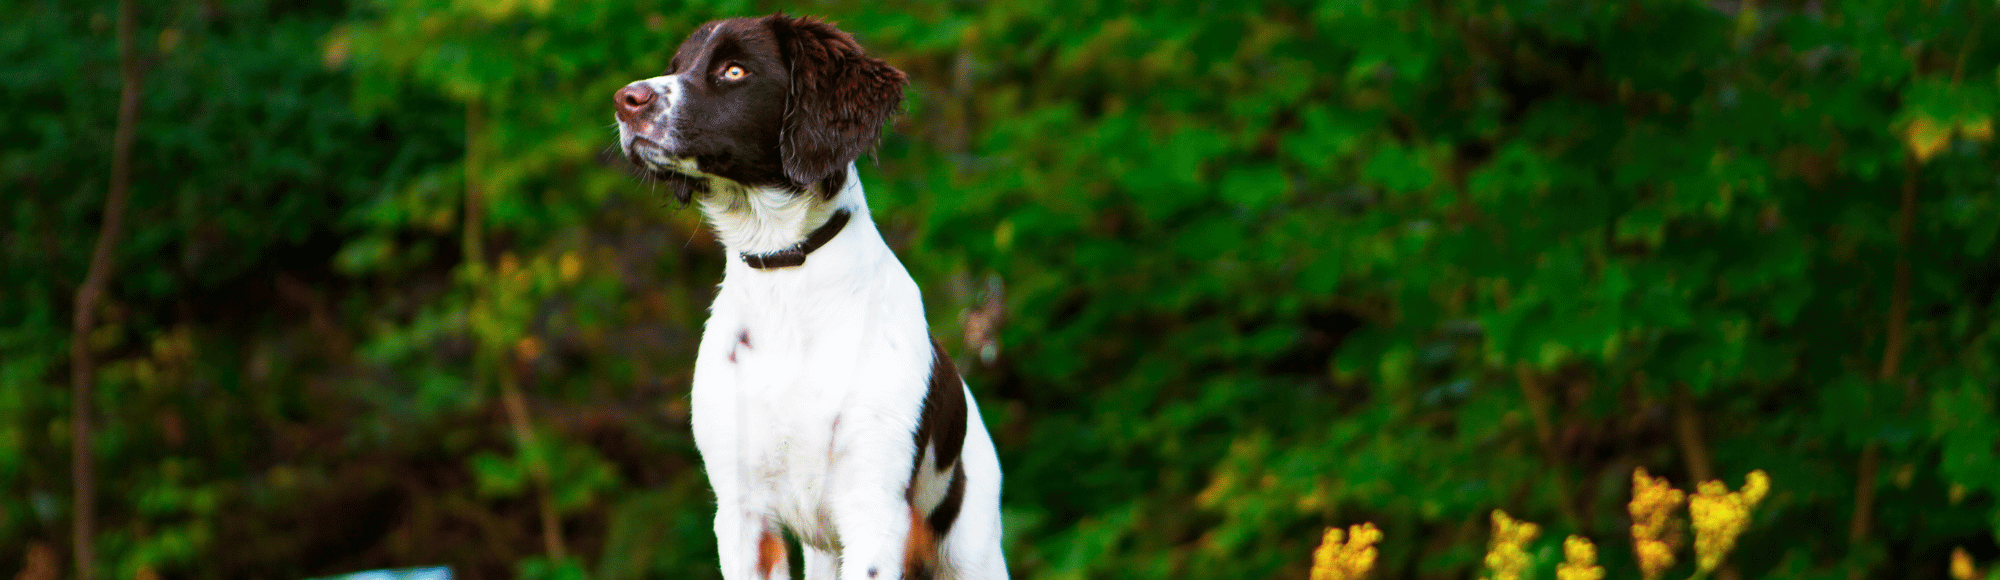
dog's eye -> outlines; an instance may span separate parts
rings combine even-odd
[[[747,71],[741,67],[732,65],[723,71],[721,75],[723,79],[733,81],[740,80],[748,75]]]

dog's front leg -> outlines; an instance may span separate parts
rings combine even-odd
[[[759,512],[746,509],[741,501],[719,501],[715,527],[721,566],[725,580],[790,580],[790,567],[786,548],[777,526]]]
[[[869,489],[851,489],[837,500],[834,506],[834,518],[842,541],[839,580],[893,580],[902,578],[904,571],[904,555],[910,522],[908,506],[900,489],[881,489],[871,485]]]
[[[810,545],[802,545],[803,555],[803,574],[804,580],[837,580],[839,560],[836,554]]]
[[[836,463],[829,473],[831,514],[840,542],[839,580],[890,580],[903,578],[905,571],[904,557],[911,528],[910,506],[907,499],[909,475],[915,458],[908,424],[898,420],[873,422],[858,418],[865,413],[851,413],[847,423],[843,423]]]

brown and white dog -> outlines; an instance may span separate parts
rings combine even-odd
[[[614,95],[621,147],[631,161],[671,187],[678,200],[697,202],[731,255],[698,350],[691,397],[694,435],[718,501],[715,529],[725,579],[789,578],[783,531],[790,531],[803,545],[805,578],[855,580],[899,578],[1006,579],[999,505],[1001,471],[994,447],[969,390],[928,330],[919,289],[873,225],[854,162],[878,140],[878,130],[901,103],[905,73],[865,53],[850,35],[819,19],[778,16],[703,24],[680,46],[662,76],[632,82]]]

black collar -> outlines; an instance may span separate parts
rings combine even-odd
[[[799,266],[805,262],[807,255],[824,245],[837,235],[849,221],[850,213],[848,209],[839,209],[825,223],[810,233],[805,240],[787,249],[761,254],[740,254],[741,258],[747,265],[757,269],[772,269]]]

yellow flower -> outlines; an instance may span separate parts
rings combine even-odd
[[[1769,491],[1770,482],[1766,473],[1761,470],[1755,470],[1747,475],[1745,486],[1740,490],[1749,505],[1753,506],[1761,501]]]
[[[1492,514],[1493,537],[1484,563],[1493,571],[1492,580],[1519,580],[1531,562],[1523,546],[1539,535],[1539,527],[1535,523],[1514,520],[1501,510],[1495,510]]]
[[[1713,571],[1731,549],[1747,523],[1750,511],[1769,490],[1769,479],[1762,470],[1750,473],[1741,491],[1730,493],[1721,481],[1711,481],[1701,484],[1698,494],[1690,500],[1690,514],[1695,527],[1697,563],[1701,571]]]
[[[1685,493],[1673,488],[1664,478],[1652,478],[1642,467],[1635,469],[1633,480],[1633,498],[1627,507],[1633,520],[1632,531],[1636,554],[1644,579],[1653,580],[1674,564],[1673,548],[1670,544],[1669,516],[1685,501]]]
[[[1974,565],[1970,555],[1961,547],[1956,547],[1951,555],[1950,576],[1955,580],[1973,580],[1976,576]]]
[[[1571,535],[1564,541],[1565,562],[1557,566],[1557,580],[1603,580],[1606,572],[1596,562],[1596,549],[1590,541],[1579,536]]]
[[[1673,565],[1675,561],[1671,548],[1664,542],[1656,540],[1636,540],[1635,545],[1635,555],[1639,560],[1639,564],[1644,578],[1651,579],[1659,578],[1662,573]]]
[[[1326,530],[1321,545],[1314,551],[1314,564],[1310,574],[1310,580],[1359,580],[1369,573],[1378,553],[1374,545],[1382,538],[1382,533],[1369,522],[1350,527],[1345,534],[1340,528],[1331,527]]]

